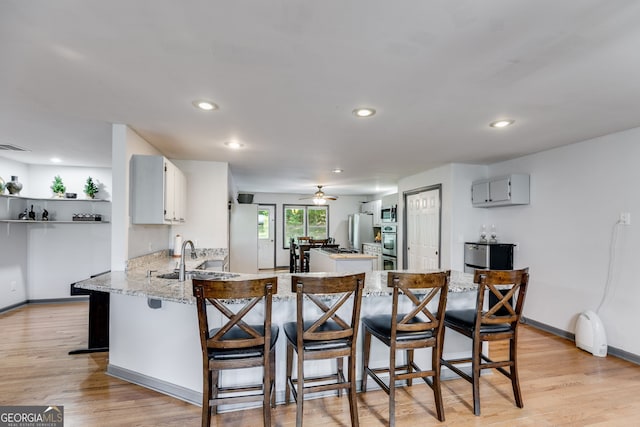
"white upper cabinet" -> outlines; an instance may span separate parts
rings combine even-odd
[[[382,200],[373,200],[375,201],[366,202],[361,205],[361,213],[368,213],[373,214],[373,226],[381,226],[381,216]]]
[[[185,222],[186,190],[186,179],[183,173],[176,166],[163,156],[136,155],[132,157],[131,180],[131,216],[133,224],[168,224]]]
[[[529,204],[529,175],[523,174],[513,174],[511,175],[474,181],[471,188],[471,199],[473,207],[488,207]]]

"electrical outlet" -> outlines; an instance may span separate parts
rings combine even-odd
[[[619,223],[623,225],[630,225],[631,223],[631,213],[629,212],[621,212],[620,215],[619,219]]]
[[[516,251],[519,251],[519,243],[517,242],[515,242],[514,245]]]
[[[153,245],[150,241],[148,244],[148,250],[149,252],[153,251]]]
[[[14,292],[17,290],[17,283],[14,279],[14,281],[11,281],[10,287],[11,285],[11,291]]]

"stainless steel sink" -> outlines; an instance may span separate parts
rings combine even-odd
[[[174,272],[170,273],[162,274],[155,276],[162,279],[172,279],[174,280],[179,278],[179,273],[177,272]]]
[[[206,260],[201,264],[196,267],[196,270],[213,270],[222,271],[223,269],[224,261],[222,260]]]

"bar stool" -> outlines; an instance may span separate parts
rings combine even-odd
[[[277,292],[277,277],[238,281],[199,279],[192,279],[193,291],[196,301],[203,365],[203,382],[202,427],[210,426],[212,409],[216,415],[218,404],[225,404],[261,401],[263,405],[263,420],[265,426],[271,426],[271,407],[275,405],[275,345],[279,331],[278,327],[271,326],[272,308],[272,295]],[[264,367],[263,384],[221,387],[219,383],[220,371],[228,369],[244,369],[253,367]],[[219,328],[210,329],[207,313],[207,301],[223,315],[223,325]],[[263,311],[263,323],[256,325],[248,325],[243,319],[252,311],[258,312]],[[242,308],[235,313],[220,300],[241,299]],[[250,394],[234,395],[226,393],[255,392]],[[264,308],[257,304],[264,300]],[[225,392],[225,396],[218,395]]]
[[[290,322],[282,325],[287,339],[287,378],[285,400],[288,404],[292,393],[297,404],[296,417],[296,427],[302,427],[304,394],[332,390],[337,390],[340,397],[342,388],[348,391],[351,421],[352,426],[359,426],[356,397],[356,345],[365,273],[344,276],[324,277],[291,276],[292,292],[296,292],[296,307],[297,313],[296,322]],[[324,359],[337,359],[337,373],[313,377],[305,377],[304,362]],[[297,378],[292,378],[294,350],[297,355]],[[343,371],[343,357],[348,357],[348,375],[346,380]],[[345,307],[344,315],[336,313],[341,307]],[[311,385],[304,384],[320,382],[323,384]],[[349,300],[351,304],[351,310],[347,309]],[[332,298],[326,295],[339,295]]]
[[[387,285],[393,288],[393,298],[390,314],[363,317],[362,322],[364,335],[363,352],[363,368],[361,389],[364,393],[367,389],[367,377],[370,376],[389,396],[389,426],[395,426],[395,398],[396,380],[407,380],[407,385],[411,387],[413,378],[422,378],[429,387],[433,390],[438,420],[445,421],[440,381],[440,361],[443,347],[444,317],[449,285],[450,271],[431,273],[410,273],[388,272]],[[386,368],[370,368],[369,363],[372,335],[389,347],[389,362]],[[431,369],[423,370],[414,363],[414,350],[431,348]],[[405,296],[404,300],[410,301],[410,309],[398,314],[401,293]],[[404,350],[406,354],[405,365],[396,365],[397,350]],[[379,373],[389,373],[388,385],[379,377]],[[430,309],[427,304],[436,306]]]
[[[519,383],[517,364],[517,334],[529,279],[528,268],[518,270],[476,270],[474,276],[474,282],[478,284],[477,302],[475,309],[447,311],[445,317],[445,326],[472,339],[472,349],[470,358],[442,360],[442,364],[466,380],[472,383],[473,395],[473,409],[476,416],[480,415],[480,404],[479,383],[481,371],[485,369],[495,369],[511,380],[516,404],[519,408],[523,408],[523,403]],[[482,342],[492,342],[502,340],[509,340],[509,354],[507,360],[499,361],[494,361],[482,352]],[[460,369],[456,365],[463,363],[472,363],[471,376]],[[487,311],[483,310],[486,298],[485,294],[489,294]]]

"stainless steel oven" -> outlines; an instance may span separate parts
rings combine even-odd
[[[382,264],[383,270],[396,270],[397,268],[397,258],[395,257],[383,255],[382,258]]]
[[[396,225],[384,225],[381,227],[382,249],[382,254],[384,255],[396,257],[397,255],[397,240]]]

